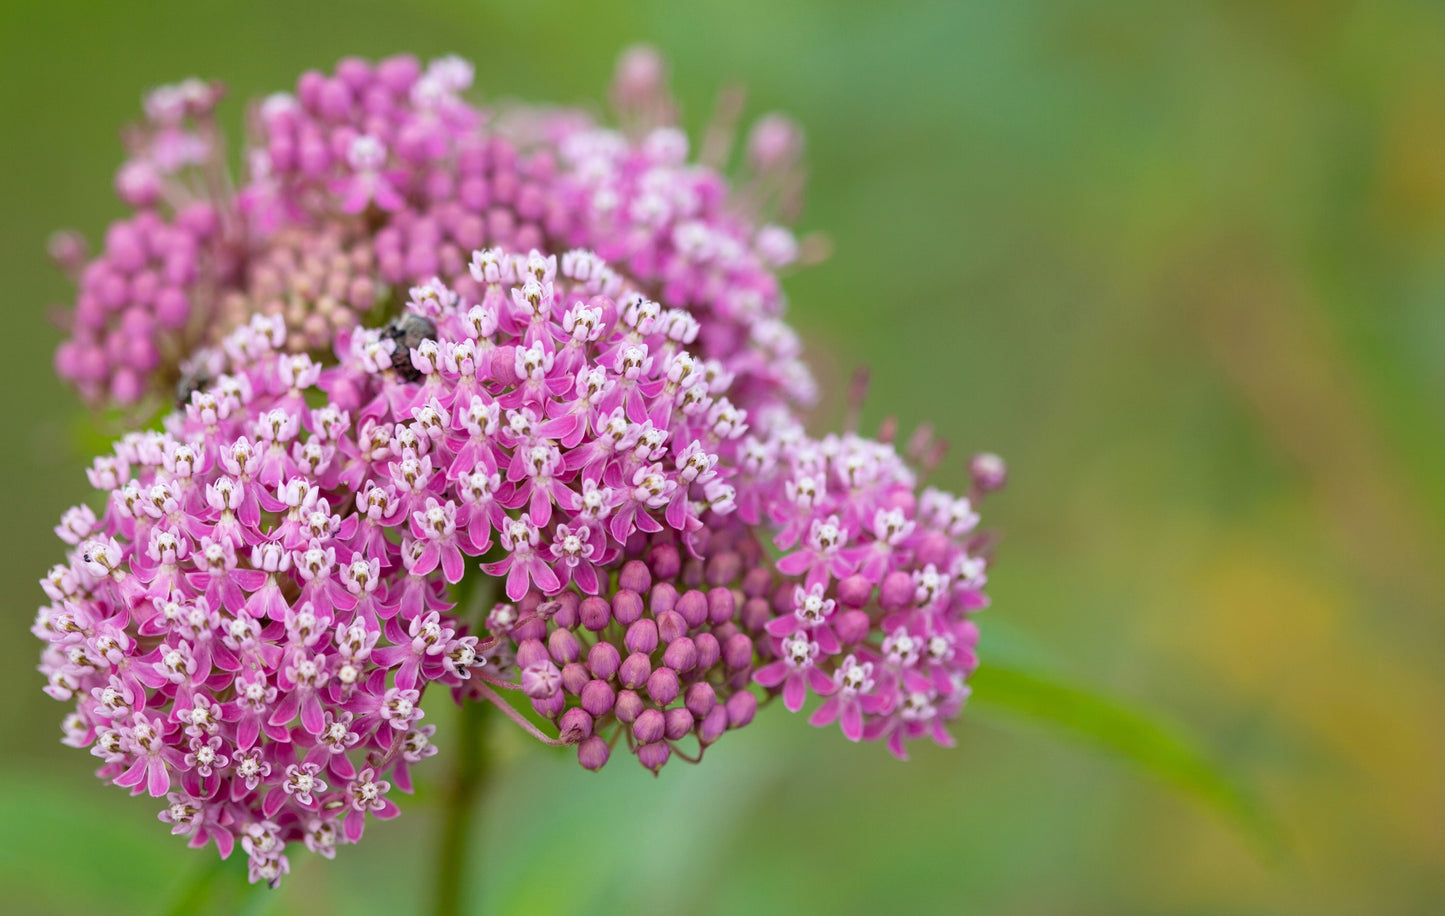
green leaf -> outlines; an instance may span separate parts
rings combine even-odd
[[[1226,817],[1249,836],[1268,857],[1279,854],[1279,841],[1276,827],[1240,781],[1180,726],[1087,688],[1022,665],[985,664],[970,680],[973,690],[969,706],[976,711],[1061,729],[1083,742],[1115,754]]]

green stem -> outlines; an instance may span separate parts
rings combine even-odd
[[[456,734],[455,771],[443,804],[443,823],[437,860],[435,913],[439,916],[456,916],[462,912],[472,829],[481,790],[488,775],[489,764],[485,750],[484,735],[492,707],[490,703],[468,698],[461,706],[459,724]]]

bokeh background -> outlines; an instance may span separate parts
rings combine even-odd
[[[290,86],[299,71],[350,54],[459,52],[473,59],[485,94],[584,104],[600,98],[619,48],[646,39],[669,53],[688,125],[700,126],[723,82],[746,83],[752,112],[790,110],[809,130],[810,200],[802,226],[831,236],[834,257],[789,279],[794,318],[826,378],[869,365],[875,381],[865,420],[931,421],[956,446],[937,478],[961,485],[968,451],[989,447],[1011,460],[1012,486],[985,513],[1005,535],[985,627],[987,649],[1174,721],[1254,792],[1277,831],[1273,845],[1118,757],[1010,715],[981,695],[952,752],[924,747],[907,766],[777,711],[720,744],[703,767],[670,766],[656,781],[626,761],[597,776],[504,734],[494,737],[497,773],[474,853],[474,903],[492,912],[793,913],[1426,913],[1445,909],[1445,120],[1445,7],[1430,1],[1226,0],[1199,3],[705,0],[691,3],[430,2],[66,3],[6,0],[0,10],[0,277],[3,300],[3,547],[0,551],[0,886],[9,913],[155,912],[178,906],[212,857],[185,853],[145,802],[91,779],[92,758],[58,744],[62,707],[43,696],[28,625],[42,596],[35,582],[61,552],[49,531],[60,511],[88,492],[77,443],[84,420],[48,369],[56,340],[46,309],[69,293],[42,250],[52,228],[75,225],[94,237],[119,210],[110,193],[119,125],[134,116],[143,88],[191,74],[225,79],[237,99]],[[260,913],[408,913],[426,905],[442,754],[426,766],[419,800],[330,865],[302,856],[281,892],[248,892],[228,873],[208,906]]]

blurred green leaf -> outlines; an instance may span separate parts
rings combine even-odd
[[[1052,674],[1006,663],[983,666],[970,680],[974,690],[969,706],[978,711],[1060,729],[1083,742],[1115,754],[1220,813],[1243,830],[1267,854],[1276,855],[1280,849],[1276,829],[1240,781],[1179,725],[1080,685],[1066,682]]]

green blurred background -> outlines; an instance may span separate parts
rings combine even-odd
[[[584,104],[600,98],[619,48],[646,39],[669,53],[689,126],[698,127],[724,81],[746,83],[752,113],[785,108],[808,128],[812,181],[803,227],[831,235],[834,258],[789,279],[794,318],[826,379],[869,365],[875,382],[865,420],[932,421],[956,447],[937,477],[960,486],[968,451],[989,447],[1011,460],[1012,486],[985,513],[1003,533],[985,647],[1179,721],[1257,792],[1279,829],[1272,854],[1224,818],[1117,759],[977,704],[952,752],[923,747],[907,766],[778,710],[720,744],[703,767],[670,766],[656,781],[623,760],[599,776],[499,734],[497,775],[474,854],[475,903],[497,913],[1440,912],[1445,906],[1445,54],[1445,9],[1437,2],[870,2],[739,0],[624,5],[545,2],[166,2],[85,4],[6,0],[0,14],[0,262],[5,314],[4,550],[0,550],[4,750],[0,757],[0,885],[8,913],[160,912],[210,866],[157,823],[153,805],[91,779],[93,758],[58,744],[62,706],[43,696],[29,624],[42,595],[35,582],[60,554],[49,526],[86,493],[75,403],[51,376],[47,306],[69,294],[42,251],[52,228],[75,225],[93,238],[120,211],[110,192],[119,125],[135,116],[143,88],[191,74],[224,79],[238,99],[290,86],[298,71],[351,54],[460,52],[474,60],[484,94]],[[412,912],[427,903],[436,792],[449,771],[445,753],[421,770],[421,797],[331,864],[300,854],[282,891],[249,893],[225,884],[212,905],[269,913]]]

